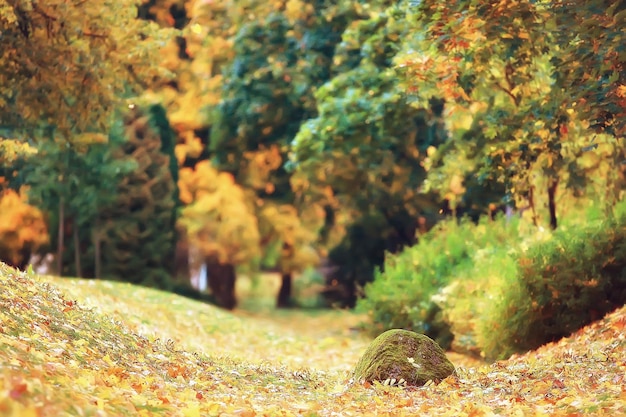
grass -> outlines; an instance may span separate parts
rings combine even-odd
[[[438,384],[411,390],[378,385],[368,387],[349,384],[350,372],[371,339],[355,330],[363,317],[342,311],[310,312],[297,311],[257,313],[243,309],[232,313],[167,293],[122,283],[33,276],[0,266],[0,416],[228,416],[435,415],[537,415],[626,414],[625,308],[556,344],[488,366],[457,355],[450,355],[459,373]]]

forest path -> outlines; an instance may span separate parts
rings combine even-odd
[[[167,293],[123,283],[41,277],[15,272],[0,263],[0,383],[0,415],[12,417],[61,416],[241,416],[352,416],[439,415],[443,416],[558,415],[626,415],[626,306],[558,343],[549,344],[533,352],[488,366],[461,365],[452,354],[458,373],[441,382],[410,390],[376,384],[350,384],[350,371],[372,338],[356,330],[363,317],[342,311],[249,311],[244,308],[231,312]]]
[[[243,307],[230,312],[222,310],[211,305],[176,297],[172,299],[171,294],[152,290],[123,283],[50,277],[54,283],[66,293],[68,297],[81,300],[86,307],[94,308],[108,316],[132,326],[139,334],[164,340],[172,340],[183,349],[213,356],[223,356],[254,363],[272,363],[297,368],[301,367],[348,374],[373,337],[362,329],[368,317],[347,310],[293,309],[277,310],[272,307],[274,288],[271,275],[262,278],[269,284],[251,291],[244,277],[241,281],[239,292],[243,294]],[[450,352],[449,357],[456,366],[475,367],[485,365],[476,359]],[[129,305],[128,300],[137,300]],[[146,317],[153,318],[147,322]]]

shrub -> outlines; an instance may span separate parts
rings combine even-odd
[[[488,251],[506,245],[517,233],[516,220],[512,220],[508,225],[503,217],[493,221],[482,219],[478,225],[465,218],[459,224],[454,220],[444,221],[420,239],[418,244],[396,255],[388,255],[385,260],[384,272],[377,271],[375,281],[366,287],[366,298],[359,301],[358,308],[368,313],[376,325],[378,331],[394,328],[403,328],[426,334],[445,347],[449,346],[451,339],[448,327],[443,320],[441,308],[430,298],[463,272],[471,269],[474,263],[474,254],[481,250]]]
[[[490,360],[506,358],[513,353],[527,351],[568,335],[626,303],[626,203],[622,202],[616,209],[614,216],[555,231],[549,239],[528,241],[521,245],[499,248],[483,259],[474,259],[474,267],[434,298],[445,313],[443,318],[450,326],[455,337],[455,348],[479,353]],[[592,210],[587,218],[597,219],[597,213]]]
[[[449,327],[453,335],[452,350],[476,356],[484,356],[485,351],[503,351],[500,338],[494,336],[494,332],[500,334],[509,330],[500,328],[502,314],[515,314],[519,302],[525,302],[524,297],[520,300],[512,296],[521,294],[513,288],[518,282],[517,264],[512,254],[515,250],[515,241],[508,244],[478,251],[474,254],[472,267],[463,271],[447,286],[431,298],[442,310],[442,318]]]
[[[533,245],[529,250],[518,258],[520,286],[529,296],[526,308],[526,317],[518,317],[523,320],[523,326],[516,322],[515,317],[507,323],[523,330],[513,341],[520,350],[533,349],[545,343],[559,339],[598,319],[626,302],[626,203],[621,203],[614,216],[608,218],[604,221],[565,231],[557,231],[551,240]]]

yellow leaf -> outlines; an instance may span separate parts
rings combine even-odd
[[[184,417],[200,417],[201,415],[199,406],[191,406],[182,410],[182,413]]]

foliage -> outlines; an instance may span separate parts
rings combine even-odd
[[[24,0],[2,0],[0,4],[0,29],[3,46],[0,56],[0,83],[3,87],[0,91],[0,125],[16,133],[28,131],[46,139],[56,132],[71,141],[81,141],[79,134],[105,131],[111,122],[111,112],[129,90],[147,87],[154,78],[168,75],[156,64],[160,61],[159,50],[163,41],[172,35],[172,31],[158,30],[158,26],[136,19],[137,9],[134,0],[105,0],[78,2],[51,0],[44,3]]]
[[[428,147],[440,140],[436,125],[428,126],[425,112],[414,108],[407,103],[392,65],[392,59],[397,51],[399,39],[409,33],[403,10],[394,6],[384,11],[373,7],[363,11],[363,17],[353,22],[345,31],[333,57],[333,78],[316,90],[317,116],[303,123],[293,141],[293,151],[290,161],[296,171],[291,181],[294,191],[309,204],[317,204],[328,207],[336,218],[327,228],[342,228],[344,233],[326,244],[331,248],[330,259],[341,268],[338,280],[352,288],[350,297],[354,303],[354,285],[371,281],[373,268],[382,264],[384,250],[395,251],[405,245],[414,243],[417,215],[424,210],[433,210],[433,199],[417,192],[426,174],[422,164]]]
[[[519,287],[526,301],[515,305],[515,313],[511,314],[512,302],[508,300],[508,311],[503,311],[501,325],[504,330],[501,336],[517,351],[533,349],[545,343],[557,340],[596,320],[626,303],[626,203],[620,203],[614,216],[597,223],[593,223],[571,230],[555,233],[550,240],[530,246],[526,252],[520,254],[517,260],[519,271]],[[507,291],[504,298],[509,299]]]
[[[179,226],[185,230],[190,242],[195,246],[199,248],[204,256],[217,258],[220,263],[237,265],[251,262],[259,256],[259,241],[260,237],[256,218],[253,209],[248,205],[242,188],[236,185],[233,176],[227,173],[221,173],[214,169],[208,161],[204,161],[197,164],[195,169],[187,168],[181,169],[180,176],[181,200],[188,205],[182,210],[182,215],[179,221]]]
[[[242,25],[234,39],[235,58],[225,75],[223,100],[216,110],[216,122],[211,133],[211,148],[216,166],[234,174],[238,183],[254,191],[263,242],[270,247],[277,241],[306,250],[316,239],[314,232],[320,221],[313,218],[311,222],[295,220],[300,213],[292,207],[294,200],[290,182],[291,174],[284,169],[292,139],[303,120],[315,114],[314,90],[329,78],[332,53],[347,20],[348,10],[333,14],[334,7],[321,2],[302,2],[300,10],[293,3],[282,13],[271,13],[263,20]],[[288,259],[279,259],[283,269],[290,263],[289,271],[303,269],[311,262],[304,257],[287,255]],[[296,264],[298,259],[302,259],[302,264]],[[286,220],[291,226],[285,228]]]
[[[589,146],[604,148],[597,156],[612,167],[606,184],[613,203],[620,186],[614,178],[624,154],[621,139],[626,104],[620,91],[625,81],[622,54],[624,13],[618,2],[591,1],[575,7],[564,1],[538,2],[504,1],[487,3],[459,1],[448,2],[422,1],[408,16],[419,34],[404,45],[404,52],[396,57],[396,63],[416,106],[425,108],[434,98],[445,101],[444,117],[452,139],[426,162],[431,171],[426,186],[442,190],[449,188],[451,179],[473,173],[482,181],[498,181],[505,185],[510,196],[520,202],[527,200],[532,209],[541,205],[534,199],[545,190],[550,209],[550,226],[557,227],[556,196],[559,188],[582,190],[598,165],[582,160]],[[574,40],[571,35],[572,24],[579,29]],[[533,221],[538,222],[537,214],[533,212]]]
[[[591,414],[620,415],[626,412],[623,396],[626,312],[622,309],[569,338],[517,358],[487,367],[457,367],[458,376],[448,378],[438,385],[428,384],[418,391],[379,386],[346,386],[346,379],[356,360],[355,352],[363,351],[369,341],[345,330],[355,318],[346,313],[330,312],[313,316],[295,312],[283,313],[270,319],[249,314],[231,314],[166,293],[121,283],[34,277],[0,266],[0,323],[0,411],[10,417],[44,414],[106,414],[123,416],[180,415],[190,416],[229,414],[245,416],[270,415],[324,415],[352,413],[360,415],[435,414],[444,416],[507,415],[558,415]]]
[[[576,223],[570,221],[554,234],[538,233],[474,254],[473,265],[457,274],[452,283],[432,298],[443,311],[443,318],[450,326],[455,338],[452,347],[456,350],[483,356],[491,360],[509,357],[513,353],[526,351],[566,336],[625,303],[624,282],[624,202],[616,206],[616,215],[608,218],[594,208],[587,216],[580,215]]]
[[[48,243],[48,235],[44,217],[40,210],[26,202],[25,193],[7,189],[0,191],[0,259],[9,264],[21,268],[25,267],[30,258],[30,254],[41,246]]]
[[[438,307],[432,297],[457,278],[459,274],[475,265],[478,273],[482,274],[482,262],[477,255],[488,253],[513,242],[517,233],[516,221],[512,219],[499,218],[495,223],[484,218],[476,225],[465,217],[459,224],[454,220],[448,220],[440,223],[427,234],[421,237],[417,244],[396,255],[388,255],[385,260],[384,270],[376,272],[376,279],[365,287],[366,297],[358,302],[358,308],[367,313],[380,330],[395,328],[402,328],[419,332],[430,336],[443,346],[448,348],[450,341],[449,332]]]
[[[99,261],[95,259],[94,247],[98,236],[104,233],[105,225],[99,221],[99,213],[117,198],[117,184],[129,173],[136,169],[136,163],[130,159],[120,160],[113,157],[112,151],[120,145],[120,138],[112,136],[104,142],[92,144],[85,150],[67,144],[46,141],[36,145],[37,153],[14,162],[18,176],[14,179],[15,185],[27,184],[29,197],[33,204],[46,213],[46,219],[51,239],[50,249],[59,250],[59,225],[63,231],[64,238],[70,236],[75,230],[79,245],[78,251],[64,251],[65,247],[72,250],[77,242],[73,240],[63,243],[61,250],[62,268],[60,272],[70,275],[97,276],[96,265]],[[80,258],[81,271],[76,270],[76,255]]]
[[[122,145],[113,151],[113,157],[118,160],[136,160],[136,168],[116,184],[116,199],[99,210],[99,221],[105,225],[102,241],[103,276],[161,288],[168,288],[174,267],[174,239],[175,229],[176,185],[173,180],[169,162],[169,156],[162,151],[164,145],[158,123],[140,107],[133,107],[124,118],[123,131],[112,133],[125,137]]]
[[[13,139],[8,139],[0,136],[0,162],[4,166],[8,163],[13,163],[17,159],[23,156],[27,155],[31,155],[36,153],[36,148],[26,143]]]
[[[450,279],[450,283],[436,292],[431,299],[441,311],[440,320],[448,325],[453,338],[450,347],[455,351],[491,360],[508,357],[515,351],[510,345],[507,336],[510,333],[516,334],[520,329],[513,323],[503,324],[510,313],[515,313],[518,307],[529,303],[528,294],[521,289],[518,265],[515,258],[515,252],[521,247],[513,241],[507,241],[502,244],[475,251],[467,268],[458,270]]]

